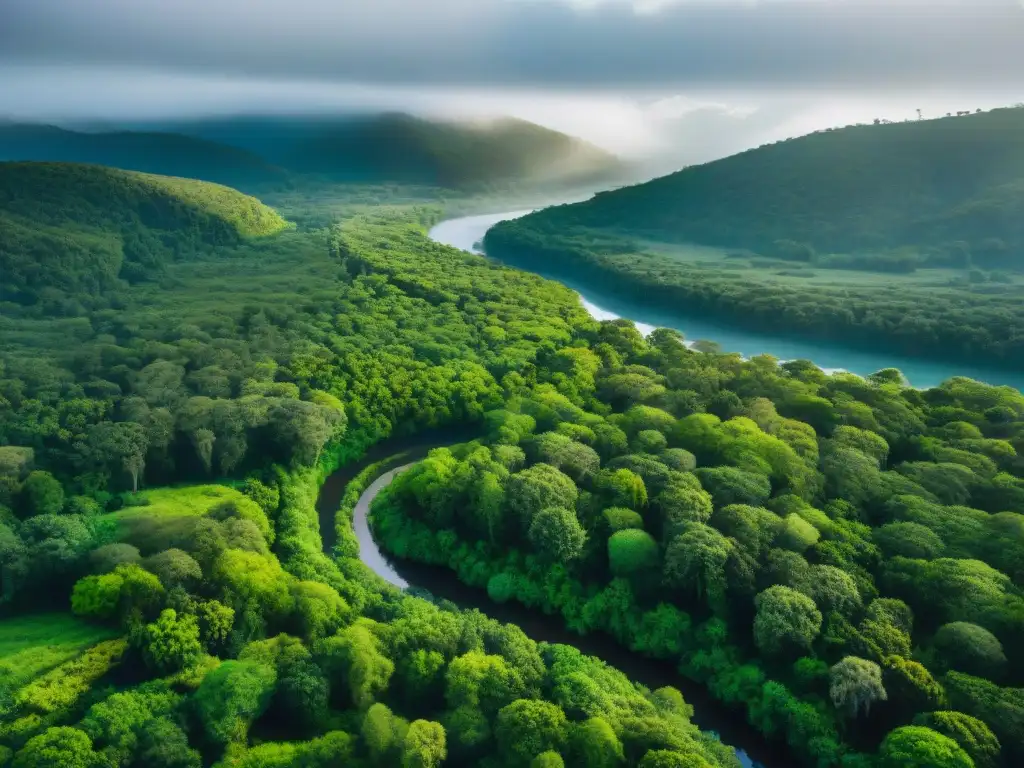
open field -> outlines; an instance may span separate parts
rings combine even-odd
[[[226,486],[209,484],[149,489],[140,494],[150,502],[144,505],[126,507],[110,515],[118,524],[120,539],[139,548],[144,554],[161,550],[180,542],[192,529],[195,520],[203,515],[212,507],[224,501],[246,499],[242,493]]]
[[[73,658],[92,645],[116,636],[116,632],[110,628],[90,624],[79,620],[66,613],[46,613],[42,614],[32,614],[0,620],[0,687],[14,689],[26,683],[35,677]]]

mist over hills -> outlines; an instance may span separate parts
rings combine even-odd
[[[454,188],[513,183],[544,185],[611,183],[624,177],[626,166],[610,154],[586,142],[528,122],[510,118],[474,123],[430,120],[397,113],[384,114],[267,116],[253,115],[120,126],[118,130],[69,130],[48,125],[0,124],[0,159],[96,163],[130,170],[190,177],[248,188],[263,185],[296,183],[307,177],[340,182],[404,182]]]
[[[514,117],[476,123],[430,120],[401,113],[338,116],[244,116],[173,123],[170,127],[181,133],[244,148],[294,172],[355,181],[379,180],[424,183],[455,187],[501,181],[583,181],[608,177],[622,170],[620,163],[610,154],[586,142]]]

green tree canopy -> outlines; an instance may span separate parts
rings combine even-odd
[[[918,726],[905,726],[896,729],[888,734],[879,749],[879,757],[882,765],[886,768],[972,768],[973,762],[966,752],[954,740],[926,727]]]
[[[65,500],[64,491],[59,481],[48,472],[40,470],[36,470],[29,473],[22,486],[22,492],[25,502],[25,516],[42,515],[56,515],[62,511]]]
[[[162,611],[157,621],[147,625],[141,632],[138,641],[147,664],[161,673],[166,674],[178,671],[196,662],[202,651],[198,621],[195,616],[184,614],[179,615],[175,610],[169,608]]]
[[[445,731],[441,724],[424,720],[417,720],[412,722],[406,734],[402,748],[401,768],[435,768],[441,765],[447,756],[446,739]]]
[[[587,537],[585,532],[576,515],[572,510],[555,507],[542,509],[533,519],[528,530],[529,540],[536,550],[548,563],[567,563],[580,557]]]
[[[498,711],[495,727],[495,735],[502,752],[521,765],[528,765],[534,757],[549,750],[560,751],[567,739],[567,722],[564,712],[553,704],[541,700],[519,699]]]
[[[933,646],[943,666],[970,674],[997,679],[1005,668],[1007,660],[1002,645],[996,637],[985,628],[966,622],[954,622],[941,626],[933,639]]]
[[[914,724],[924,726],[952,739],[970,756],[977,768],[996,768],[1000,765],[1001,753],[1001,744],[985,723],[977,718],[956,711],[938,711],[919,714],[915,719]]]
[[[829,670],[829,694],[834,705],[853,717],[857,717],[863,709],[865,715],[869,714],[871,705],[875,702],[887,700],[887,695],[882,683],[882,671],[876,663],[848,655]]]
[[[270,701],[277,679],[277,674],[273,667],[250,661],[225,661],[205,676],[195,695],[195,706],[209,738],[215,742],[225,745],[244,740],[252,723],[264,712]]]
[[[608,557],[612,572],[619,576],[632,576],[648,572],[656,572],[659,561],[659,549],[656,541],[645,531],[637,529],[619,530],[608,539]]]
[[[13,765],[17,768],[54,768],[58,765],[62,768],[94,768],[100,765],[99,756],[93,750],[92,741],[86,733],[75,728],[63,727],[51,727],[44,732],[30,739],[15,755]]]
[[[821,630],[822,615],[810,598],[788,587],[776,585],[759,594],[755,601],[757,612],[754,623],[754,639],[760,649],[768,654],[780,654],[789,649],[807,649]]]

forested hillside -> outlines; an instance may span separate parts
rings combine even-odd
[[[137,281],[158,276],[172,260],[190,258],[203,249],[280,232],[287,224],[275,211],[233,189],[195,180],[149,175],[96,166],[48,163],[0,163],[0,298],[29,306],[41,301],[50,305],[46,310],[72,313],[76,302],[93,299],[118,286],[120,280]],[[63,300],[70,302],[63,311],[54,309]]]
[[[1019,367],[1024,359],[1024,316],[1019,298],[1024,262],[1024,109],[1002,109],[988,113],[919,122],[848,127],[766,146],[639,185],[599,194],[585,203],[555,207],[494,227],[485,238],[488,253],[509,263],[535,267],[649,301],[676,312],[705,315],[754,329],[777,331],[931,357]]]
[[[267,117],[251,116],[170,124],[170,129],[246,149],[296,173],[341,180],[365,182],[401,182],[460,188],[514,182],[541,184],[594,183],[617,176],[624,169],[613,156],[579,139],[524,121],[509,118],[475,124],[423,119],[403,114],[382,115]]]
[[[1024,109],[1020,108],[935,120],[834,129],[753,149],[728,158],[694,167],[646,183],[596,195],[590,202],[545,211],[535,219],[539,227],[590,227],[672,242],[688,242],[732,248],[747,248],[769,256],[782,248],[777,241],[792,241],[808,246],[819,254],[877,252],[908,246],[948,249],[964,243],[980,268],[1024,268],[1024,194]]]
[[[423,229],[439,212],[427,209],[350,219],[328,232],[288,232],[276,238],[247,240],[168,265],[162,282],[124,286],[113,311],[103,308],[66,318],[18,312],[3,321],[4,363],[0,391],[0,577],[4,610],[27,614],[0,622],[0,762],[27,768],[122,765],[172,768],[287,766],[557,766],[603,759],[650,767],[684,759],[699,766],[737,768],[731,750],[689,724],[690,708],[671,687],[651,692],[569,647],[536,644],[517,628],[401,593],[383,584],[359,564],[348,518],[339,511],[339,545],[332,557],[322,552],[314,500],[324,474],[390,433],[476,422],[505,399],[505,388],[534,378],[541,351],[563,346],[591,322],[568,289],[429,242]],[[581,687],[603,694],[581,708],[573,692]],[[69,605],[73,615],[30,613]],[[201,484],[158,488],[165,480]]]
[[[48,125],[0,122],[0,161],[40,161],[96,164],[149,173],[192,178],[235,186],[251,187],[286,184],[289,176],[283,169],[273,166],[257,155],[242,149],[193,137],[170,133],[121,131],[113,132],[79,132]]]

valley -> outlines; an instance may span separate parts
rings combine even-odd
[[[640,185],[590,195],[622,167],[567,136],[516,121],[464,126],[392,115],[333,121],[256,118],[124,127],[82,139],[31,129],[31,157],[0,163],[0,762],[19,768],[225,768],[638,766],[642,768],[1009,768],[1024,760],[1024,396],[1020,389],[1015,145],[1002,112],[898,128],[927,149],[901,159],[901,194],[872,203],[885,174],[869,159],[892,148],[890,126],[866,126],[797,139]],[[154,174],[149,164],[167,140],[208,169],[191,179]],[[222,187],[215,179],[242,166],[280,177]],[[796,194],[834,172],[836,202]],[[938,161],[951,134],[967,147],[954,172]],[[767,208],[757,184],[780,190]]]

